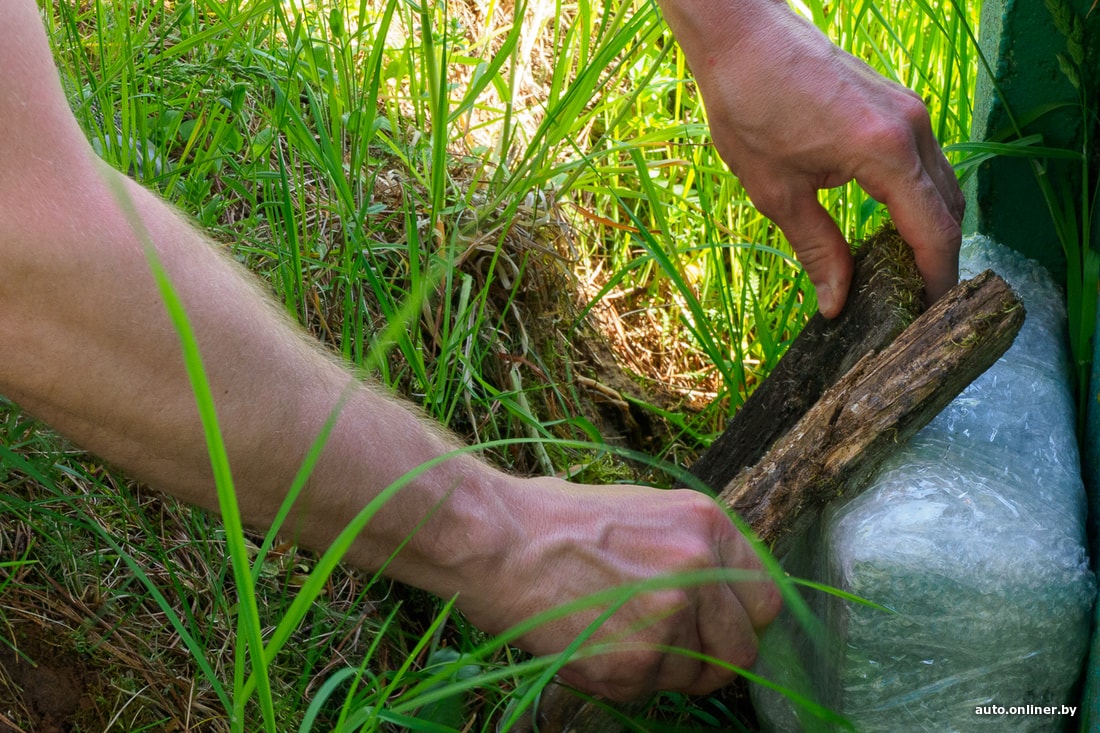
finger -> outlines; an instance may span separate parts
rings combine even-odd
[[[921,157],[930,176],[938,190],[949,212],[956,222],[961,223],[965,212],[965,197],[959,184],[958,178],[953,168],[936,141],[933,138],[927,148],[922,145],[921,150]]]
[[[834,318],[840,313],[846,300],[853,272],[853,262],[849,246],[833,219],[817,200],[815,189],[809,188],[778,206],[757,203],[758,208],[778,225],[787,238],[815,288],[820,312],[827,318]]]
[[[759,580],[740,580],[727,584],[756,633],[761,632],[777,617],[782,605],[782,598],[777,586],[766,574],[763,565],[752,546],[731,524],[731,530],[726,537],[719,545],[719,558],[724,567],[756,571],[761,575]]]
[[[695,695],[706,694],[731,682],[737,674],[736,668],[745,669],[754,664],[758,649],[757,634],[746,610],[730,586],[723,584],[705,587],[700,597],[697,616],[699,648],[702,653],[724,663],[701,665],[694,680],[681,691]]]
[[[646,691],[639,687],[637,690],[610,683],[602,679],[595,679],[576,663],[571,663],[560,669],[556,677],[566,685],[596,696],[618,701],[626,701],[640,697]]]
[[[874,141],[879,153],[856,172],[856,180],[872,197],[886,204],[899,234],[912,247],[917,266],[925,282],[926,300],[930,303],[946,293],[958,280],[958,252],[961,241],[961,219],[964,207],[964,200],[954,173],[931,132],[927,110],[915,95],[908,95],[904,115],[906,125],[885,129]]]
[[[709,666],[692,654],[681,653],[676,650],[708,654],[704,641],[700,635],[699,619],[703,611],[697,600],[686,612],[670,619],[672,633],[666,645],[672,650],[662,656],[653,681],[653,689],[687,692],[691,692],[696,686],[701,674]],[[715,613],[721,614],[721,609],[717,609]]]
[[[920,158],[924,165],[925,169],[939,191],[949,212],[956,221],[961,223],[965,210],[965,197],[959,185],[958,178],[953,167],[946,157],[939,143],[933,134],[930,121],[923,115],[922,120],[917,129],[917,147]]]
[[[599,654],[577,662],[571,662],[559,670],[557,676],[564,683],[593,695],[616,701],[623,702],[637,699],[655,689],[655,674],[643,674],[646,664],[639,662],[627,663],[628,656],[626,652]]]
[[[636,699],[657,689],[682,691],[698,677],[702,662],[694,656],[669,650],[684,649],[696,652],[700,651],[700,642],[695,625],[695,597],[680,588],[643,594],[626,606],[609,621],[613,626],[610,634],[599,634],[585,650],[592,656],[567,664],[558,675],[569,684],[615,701],[626,701]],[[619,614],[626,614],[626,619],[619,619]],[[627,625],[619,627],[617,620]]]
[[[939,298],[957,283],[959,251],[961,240],[961,226],[948,203],[926,173],[917,179],[896,189],[885,202],[900,236],[912,247],[917,267],[925,282],[926,299],[929,304]]]

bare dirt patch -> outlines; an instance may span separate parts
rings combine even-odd
[[[0,733],[72,733],[83,730],[92,730],[96,720],[95,691],[100,688],[99,670],[69,644],[61,634],[28,624],[13,626],[14,639],[8,637],[0,648]]]

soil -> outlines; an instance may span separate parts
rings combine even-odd
[[[73,733],[83,729],[78,722],[95,718],[95,690],[99,688],[99,671],[71,646],[61,634],[31,625],[19,625],[12,628],[14,639],[8,638],[0,646],[0,733]]]

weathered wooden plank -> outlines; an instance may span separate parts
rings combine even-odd
[[[754,466],[743,469],[720,491],[719,500],[739,514],[780,557],[786,551],[788,541],[806,527],[829,501],[854,495],[886,457],[928,422],[1009,348],[1025,318],[1024,308],[1009,286],[990,270],[971,280],[963,282],[928,310],[881,352],[867,354],[822,395],[812,408]]]
[[[883,349],[923,312],[923,283],[917,270],[911,250],[892,226],[886,226],[865,241],[856,252],[852,286],[846,306],[837,318],[830,320],[818,314],[811,318],[768,377],[757,388],[735,415],[726,429],[690,468],[690,472],[717,493],[743,468],[757,463],[775,441],[788,431],[820,397],[822,393],[868,352]]]

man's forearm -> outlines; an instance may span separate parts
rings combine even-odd
[[[658,0],[662,15],[685,54],[695,76],[711,73],[736,74],[736,70],[722,65],[711,72],[711,67],[720,64],[719,54],[725,54],[738,45],[753,45],[773,28],[776,39],[786,38],[790,31],[790,20],[793,15],[785,0]],[[772,44],[771,50],[774,54],[782,51],[783,44]]]
[[[327,446],[284,531],[306,545],[323,549],[374,496],[409,471],[456,448],[442,432],[373,387],[358,382],[281,314],[238,267],[218,252],[159,199],[107,167],[87,160],[72,166],[86,175],[49,183],[65,193],[65,210],[44,212],[12,195],[0,203],[6,272],[0,290],[0,331],[7,354],[0,377],[0,390],[77,442],[153,485],[197,505],[217,510],[208,454],[178,340],[153,281],[143,247],[114,197],[120,190],[133,201],[183,301],[202,352],[245,521],[257,526],[269,525],[315,437],[345,397]],[[390,570],[393,576],[444,595],[456,592],[457,568],[471,569],[499,547],[492,537],[509,514],[500,504],[508,479],[467,454],[446,461],[406,487],[386,505],[352,549],[348,559],[364,568],[377,568],[430,515],[422,540],[415,536]]]

